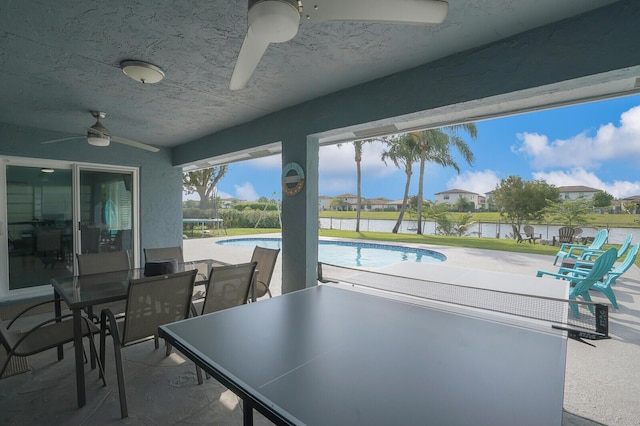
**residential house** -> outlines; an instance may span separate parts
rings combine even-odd
[[[450,189],[452,190],[443,191],[435,194],[435,202],[438,204],[446,203],[454,206],[459,199],[465,199],[473,203],[475,210],[483,209],[486,204],[486,197],[476,193],[464,190],[456,189]]]
[[[557,188],[560,190],[560,200],[591,200],[596,192],[602,191],[598,189],[585,186],[562,186]]]

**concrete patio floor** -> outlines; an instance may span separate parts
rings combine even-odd
[[[156,351],[152,342],[146,342],[123,350],[129,412],[129,419],[120,420],[117,388],[111,343],[108,338],[107,359],[107,387],[103,387],[96,373],[86,366],[87,406],[77,409],[76,400],[72,346],[65,347],[65,360],[57,362],[54,350],[28,358],[32,371],[0,380],[0,425],[46,424],[88,424],[92,425],[123,424],[195,424],[242,424],[242,407],[237,397],[214,380],[209,378],[202,386],[197,384],[194,365],[174,350],[171,356],[165,357],[163,348]],[[596,348],[568,340],[563,425],[637,425],[640,418],[640,405],[637,400],[640,392],[640,269],[634,266],[617,282],[615,290],[620,306],[619,311],[610,310],[610,340],[595,341]],[[449,247],[423,246],[447,255],[446,266],[485,269],[532,276],[539,269],[554,270],[550,256],[531,255]],[[249,261],[253,249],[215,245],[215,239],[204,238],[184,241],[185,259],[213,258],[229,262]],[[281,290],[281,269],[279,260],[270,286],[275,297]],[[254,412],[255,425],[266,425],[271,423]],[[402,273],[402,263],[384,269],[391,273]],[[594,300],[607,302],[606,298],[592,293]],[[398,424],[402,424],[402,413],[398,413]],[[429,265],[423,266],[427,277]]]

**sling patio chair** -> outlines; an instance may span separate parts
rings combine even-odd
[[[210,273],[205,296],[200,312],[193,311],[194,315],[202,315],[241,305],[246,304],[249,298],[249,294],[256,270],[257,262],[249,262],[247,263],[221,266],[212,268]]]
[[[7,352],[7,357],[0,371],[1,378],[13,356],[23,357],[33,355],[59,346],[74,341],[73,321],[71,321],[72,314],[67,314],[56,317],[52,317],[32,326],[27,330],[11,330],[12,326],[24,315],[33,309],[56,301],[52,299],[29,306],[20,312],[4,326],[0,327],[0,342]],[[98,353],[92,336],[100,332],[99,328],[87,318],[82,316],[82,335],[87,337],[90,343],[92,359],[96,357]],[[99,362],[100,375],[106,387],[106,383],[101,363]]]
[[[78,272],[79,275],[88,275],[101,274],[109,272],[128,271],[131,267],[129,255],[126,251],[114,251],[116,252],[95,253],[77,254]],[[104,309],[109,308],[119,316],[123,315],[125,306],[124,302],[120,301],[106,304],[98,305],[92,307],[87,312],[95,322],[99,322],[99,313]]]
[[[161,259],[175,259],[179,263],[184,263],[183,251],[181,246],[172,246],[174,247],[150,248],[145,248],[144,251],[146,261]]]
[[[275,266],[280,249],[272,249],[256,246],[252,255],[251,262],[257,262],[257,267],[255,277],[253,284],[251,301],[262,297],[267,293],[271,299],[272,295],[269,288],[271,279],[275,268]]]
[[[257,262],[251,262],[247,263],[212,267],[202,307],[199,313],[193,302],[191,306],[192,316],[202,315],[212,313],[246,304],[248,302],[250,289],[256,273]],[[200,367],[196,366],[196,372],[199,385],[203,383]],[[209,378],[208,373],[205,377]]]
[[[118,382],[118,388],[122,418],[128,417],[124,373],[121,351],[122,348],[146,341],[153,337],[156,349],[159,348],[158,336],[157,331],[159,326],[184,319],[189,316],[192,294],[197,270],[190,271],[131,280],[128,289],[124,321],[117,321],[112,311],[108,309],[101,311],[100,352],[100,357],[103,367],[105,366],[105,346],[107,333],[111,334],[113,341],[115,362]],[[166,350],[166,355],[170,355],[171,347],[167,343]]]
[[[591,302],[589,291],[594,285],[605,277],[611,270],[616,260],[617,252],[616,248],[610,248],[597,258],[590,268],[561,268],[557,273],[539,270],[536,277],[541,277],[544,275],[550,275],[558,279],[562,279],[571,281],[571,286],[569,292],[569,300],[576,300],[579,295],[585,300]],[[570,307],[576,319],[580,317],[578,306],[572,303]],[[593,312],[593,307],[589,306],[590,310]]]
[[[589,246],[580,244],[564,243],[559,250],[556,255],[554,259],[554,265],[556,265],[558,259],[572,258],[575,259],[579,258],[583,251],[588,250],[598,250],[602,248],[606,241],[608,236],[608,231],[604,229],[598,232],[594,238],[593,242]]]

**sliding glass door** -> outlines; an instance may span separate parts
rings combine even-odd
[[[132,252],[132,233],[134,221],[134,201],[132,188],[133,172],[108,171],[80,168],[79,173],[79,207],[80,253],[99,253],[117,251],[125,251]]]
[[[36,295],[50,291],[49,283],[52,277],[70,275],[76,272],[76,253],[99,253],[115,251],[128,251],[133,265],[138,253],[137,242],[137,189],[138,185],[137,168],[119,168],[41,160],[10,158],[0,164],[0,254],[0,299],[10,296]]]

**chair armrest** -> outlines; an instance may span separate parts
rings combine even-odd
[[[117,325],[117,321],[113,313],[110,308],[106,308],[101,311],[100,320],[100,331],[101,335],[106,333],[108,331],[110,332],[114,341],[121,342],[119,334],[119,329]]]
[[[52,300],[48,300],[41,302],[37,303],[26,308],[19,312],[9,323],[6,328],[9,329],[14,323],[17,320],[23,315],[29,311],[37,307],[45,305],[50,303],[54,303],[56,299],[50,299]]]

